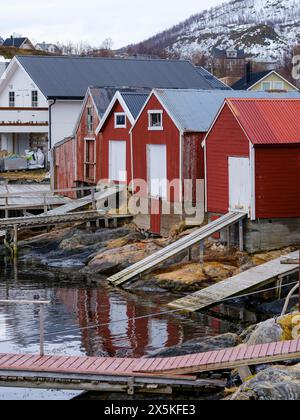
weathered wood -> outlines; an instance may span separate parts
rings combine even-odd
[[[274,260],[253,268],[214,285],[199,291],[193,294],[172,302],[167,306],[191,312],[195,312],[214,306],[225,299],[237,296],[241,294],[265,285],[275,280],[279,277],[286,276],[294,272],[299,271],[299,261],[294,265],[285,266],[281,264],[282,257]],[[298,251],[287,256],[293,259],[298,253]]]

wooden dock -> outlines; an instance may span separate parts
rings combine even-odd
[[[240,223],[240,246],[243,247],[243,220],[247,215],[244,213],[239,213],[231,212],[227,214],[199,229],[191,234],[186,236],[157,252],[115,275],[114,275],[107,279],[115,286],[120,286],[133,279],[138,276],[140,276],[149,272],[169,259],[188,251],[198,244],[204,245],[204,241],[211,236],[237,223]],[[200,254],[200,258],[203,259],[203,245]]]
[[[244,345],[210,352],[167,358],[142,358],[138,359],[122,358],[107,358],[76,356],[38,356],[27,354],[0,354],[0,386],[22,387],[48,389],[63,389],[126,392],[132,395],[136,392],[145,392],[171,394],[175,389],[189,388],[192,392],[204,386],[216,385],[216,381],[197,379],[196,373],[225,370],[238,369],[241,376],[250,374],[249,366],[279,362],[296,360],[300,358],[300,339],[296,340],[251,346]],[[225,386],[224,381],[217,381],[219,386]]]
[[[256,289],[272,282],[277,279],[281,279],[299,271],[299,264],[292,264],[288,265],[283,263],[284,260],[289,259],[294,260],[299,259],[299,252],[295,252],[283,257],[278,258],[274,260],[248,270],[216,284],[170,303],[168,306],[190,312],[194,312],[206,309],[214,306],[226,299],[233,297],[237,297],[242,294]]]

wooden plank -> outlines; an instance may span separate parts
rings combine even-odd
[[[202,310],[215,305],[226,299],[237,297],[237,296],[259,287],[265,285],[280,276],[286,276],[295,271],[299,270],[299,265],[281,265],[282,257],[279,258],[239,274],[221,282],[190,295],[170,303],[168,306],[172,308],[181,309],[185,311],[194,312]],[[292,258],[299,254],[295,252],[288,255]]]
[[[232,213],[232,212],[225,215],[192,233],[182,238],[168,246],[138,262],[130,267],[108,278],[108,280],[116,286],[120,286],[136,277],[149,272],[164,262],[173,257],[182,253],[203,241],[217,232],[224,229],[224,228],[236,223],[246,217],[246,215],[242,213]]]

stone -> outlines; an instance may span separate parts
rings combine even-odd
[[[190,340],[178,346],[167,348],[154,354],[148,357],[160,357],[164,358],[169,357],[175,357],[184,355],[193,354],[211,351],[220,350],[224,348],[229,348],[237,346],[241,343],[240,338],[235,334],[229,333],[213,337],[209,337],[201,338]]]
[[[152,241],[148,240],[149,241],[143,241],[135,244],[131,244],[118,248],[107,250],[97,255],[89,262],[88,266],[88,270],[95,272],[99,274],[107,275],[111,275],[126,268],[131,265],[141,260],[157,251],[161,248]]]
[[[232,266],[221,263],[216,261],[217,262],[208,262],[204,264],[203,268],[203,272],[206,276],[209,279],[216,282],[224,280],[232,276],[236,273],[237,269],[235,266]]]
[[[253,378],[243,384],[229,399],[232,400],[300,400],[300,363],[292,367],[277,366],[269,367],[259,373]]]

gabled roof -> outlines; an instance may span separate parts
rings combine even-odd
[[[121,104],[131,124],[133,125],[136,119],[147,100],[149,96],[150,92],[144,91],[146,92],[121,91],[117,91],[114,96],[109,105],[99,125],[96,130],[97,135],[101,130],[110,115],[113,108],[117,101]]]
[[[28,38],[24,37],[20,38],[8,38],[4,41],[3,46],[6,47],[13,47],[20,48],[23,44],[24,42],[28,40]]]
[[[228,99],[226,102],[243,128],[249,139],[253,144],[258,145],[298,144],[300,144],[300,99]]]
[[[223,104],[226,98],[300,98],[300,94],[296,92],[280,93],[254,92],[236,91],[220,91],[182,90],[154,89],[151,96],[155,95],[167,112],[177,127],[182,132],[207,132],[212,124],[219,110]],[[147,103],[149,98],[141,111],[140,116]]]
[[[18,56],[17,60],[37,85],[47,99],[59,98],[70,99],[83,99],[87,90],[88,86],[105,86],[116,87],[120,86],[124,88],[132,87],[141,88],[183,88],[212,89],[208,82],[189,61],[182,60],[138,59],[120,59],[87,57],[45,56]]]
[[[232,90],[232,88],[228,86],[204,68],[202,67],[196,67],[198,72],[205,78],[210,85],[212,89],[228,90]]]
[[[248,90],[253,87],[260,82],[261,82],[269,76],[273,74],[278,76],[279,79],[281,79],[287,83],[294,87],[295,91],[297,88],[291,84],[291,83],[278,73],[274,70],[267,70],[269,71],[256,72],[254,73],[252,72],[249,77],[250,77],[248,81],[246,76],[245,76],[235,83],[232,87],[232,89],[237,90]]]

